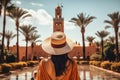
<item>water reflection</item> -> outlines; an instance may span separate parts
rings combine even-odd
[[[85,66],[81,65],[83,66],[79,66],[79,71],[81,80],[120,80],[120,76],[118,76],[105,72],[95,68],[84,65]]]
[[[102,71],[92,67],[85,65],[81,65],[77,68],[79,68],[79,72],[81,80],[120,80],[120,76],[116,76]],[[14,73],[9,76],[5,76],[1,78],[0,76],[0,80],[31,80],[31,76],[32,77],[34,72],[36,72],[36,68],[32,68],[29,70],[22,71],[15,73]]]
[[[30,80],[31,78],[31,72],[24,72],[26,73],[15,74],[17,75],[12,75],[8,78],[10,78],[10,80]]]

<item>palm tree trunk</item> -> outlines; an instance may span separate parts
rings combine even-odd
[[[19,62],[19,23],[17,19],[16,23],[17,31],[17,62]]]
[[[119,61],[120,61],[119,57],[120,59],[120,57],[118,44],[118,29],[115,29],[115,37],[116,43],[115,48],[116,46],[116,60]]]
[[[31,60],[33,60],[33,47],[31,47],[31,53],[32,55]]]
[[[34,47],[34,43],[32,43],[31,47],[32,51],[32,53],[31,51],[32,56],[31,60],[33,60],[33,55],[34,57],[33,51]]]
[[[3,61],[4,63],[4,42],[5,32],[6,20],[6,10],[5,6],[6,0],[3,1],[4,5],[4,11],[3,24],[3,30],[2,43],[2,47],[1,54],[1,58],[0,58],[2,63]]]
[[[28,56],[27,57],[28,51],[28,47],[27,49],[28,43],[27,39],[26,42],[26,62],[28,60],[27,58]]]
[[[7,48],[9,52],[9,39],[7,42]]]
[[[82,34],[82,38],[83,44],[83,59],[85,60],[86,59],[85,50],[85,45],[84,34]]]
[[[101,39],[101,43],[102,51],[102,60],[104,60],[104,57],[103,48],[104,50],[103,45],[103,39]]]
[[[83,51],[83,59],[85,60],[86,59],[85,50],[85,43],[84,34],[85,30],[83,26],[81,29],[82,36],[83,48],[82,47]]]

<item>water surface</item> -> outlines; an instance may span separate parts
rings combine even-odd
[[[81,80],[120,80],[120,76],[118,76],[105,72],[95,68],[91,67],[87,65],[79,65],[78,68],[79,68],[79,72]],[[32,68],[26,69],[24,71],[22,70],[15,72],[12,73],[14,74],[3,76],[4,77],[0,77],[0,80],[30,80],[34,73],[35,71],[36,73],[36,67]]]

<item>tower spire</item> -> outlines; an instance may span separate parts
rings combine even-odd
[[[53,20],[53,32],[58,31],[64,32],[64,19],[62,17],[62,10],[61,6],[58,5],[55,9],[55,18]]]

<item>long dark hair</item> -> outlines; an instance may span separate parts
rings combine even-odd
[[[68,56],[67,54],[62,54],[64,55],[53,55],[52,54],[51,59],[54,64],[56,75],[57,76],[59,76],[63,74],[68,66],[66,66],[67,61],[69,60],[71,63],[72,61]]]

